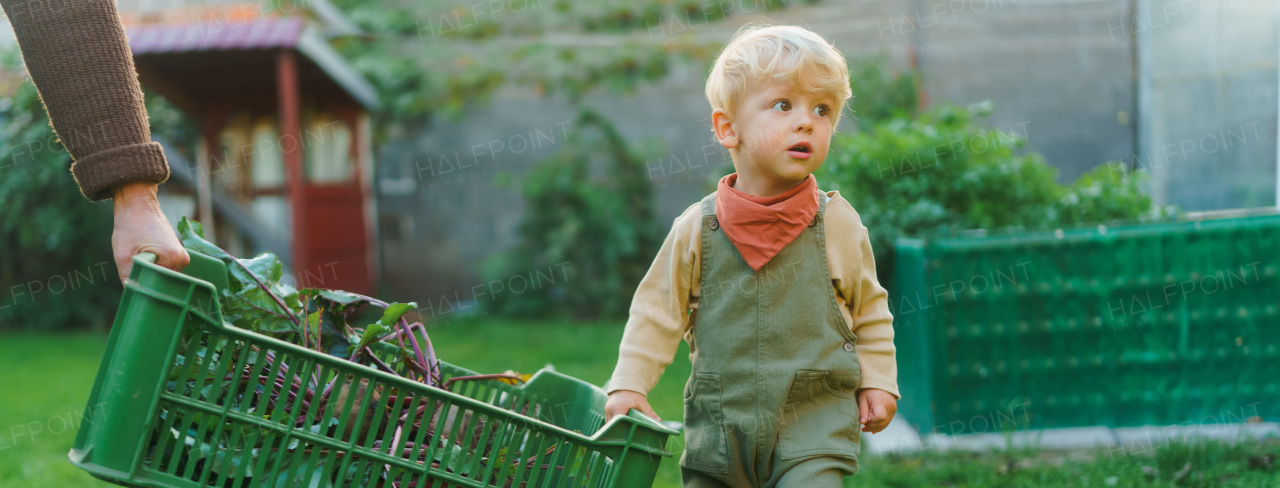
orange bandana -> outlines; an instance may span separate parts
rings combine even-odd
[[[818,209],[818,192],[815,179],[811,174],[800,184],[785,193],[771,197],[757,197],[732,188],[737,179],[737,173],[726,176],[719,181],[716,199],[716,216],[723,231],[751,268],[758,271],[801,233],[815,217]]]

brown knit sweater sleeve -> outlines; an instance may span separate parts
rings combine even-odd
[[[112,187],[131,182],[163,182],[168,178],[169,169],[160,145],[152,142],[143,98],[129,47],[113,0],[0,0],[12,24],[28,71],[44,103],[54,130],[74,161],[71,170],[83,194],[91,200],[110,198]]]

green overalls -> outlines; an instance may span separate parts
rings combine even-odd
[[[823,217],[826,205],[825,194],[820,200],[819,210],[807,229],[757,272],[752,270],[718,225],[714,193],[702,200],[701,261],[701,295],[689,339],[695,362],[684,393],[684,407],[686,450],[680,461],[684,486],[790,486],[795,487],[840,486],[842,477],[856,473],[860,436],[856,391],[860,384],[860,368],[854,347],[856,340],[838,308],[827,260]]]

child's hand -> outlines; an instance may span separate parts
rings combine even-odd
[[[886,428],[896,413],[896,400],[893,395],[883,390],[868,388],[858,392],[859,421],[863,426],[862,431],[874,434],[879,432]]]
[[[651,417],[660,422],[661,420],[653,410],[649,404],[645,395],[634,391],[626,390],[617,390],[609,395],[605,406],[606,422],[618,415],[627,415],[630,409],[634,408],[638,409],[643,413]]]

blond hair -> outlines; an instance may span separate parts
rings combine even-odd
[[[765,81],[769,78],[796,87],[805,92],[831,94],[837,101],[837,107],[832,107],[834,128],[838,123],[843,106],[852,95],[849,80],[849,70],[844,57],[828,40],[813,32],[798,26],[749,24],[740,29],[719,54],[707,80],[706,95],[713,109],[722,108],[732,116],[748,85],[753,82]]]

